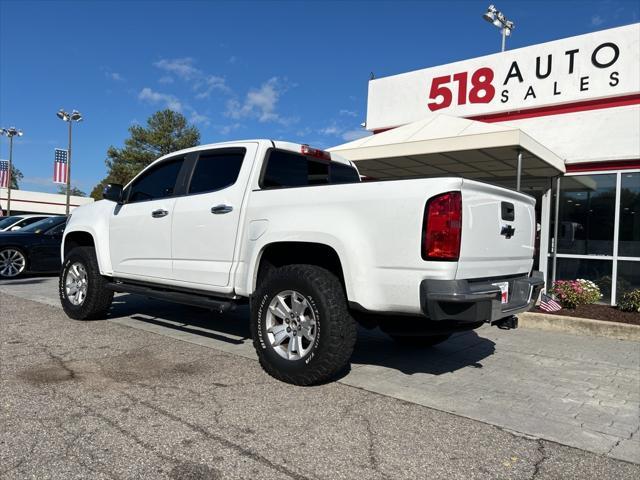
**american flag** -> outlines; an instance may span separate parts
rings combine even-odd
[[[67,150],[55,148],[54,174],[53,181],[55,183],[66,184],[68,171],[67,164]]]
[[[561,310],[561,305],[551,297],[543,293],[541,296],[541,302],[539,306],[540,309],[549,312],[553,312]]]
[[[9,164],[7,160],[0,160],[0,188],[8,188],[10,175],[9,174]]]

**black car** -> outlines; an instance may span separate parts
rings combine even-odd
[[[8,279],[17,277],[26,272],[55,272],[59,270],[61,265],[60,252],[64,229],[67,221],[67,216],[54,216],[39,221],[17,231],[0,233],[0,279]]]

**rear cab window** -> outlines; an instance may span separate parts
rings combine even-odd
[[[288,151],[274,149],[270,151],[259,184],[261,189],[287,188],[322,185],[353,183],[359,183],[360,179],[357,170],[349,165],[308,156]]]
[[[238,178],[246,152],[246,148],[229,148],[202,152],[198,157],[191,179],[188,190],[188,194],[196,194],[216,191],[224,189],[235,184]]]

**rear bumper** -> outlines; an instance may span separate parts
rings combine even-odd
[[[454,320],[462,322],[493,322],[528,310],[533,307],[545,283],[541,272],[533,272],[532,277],[519,277],[502,280],[485,281],[463,280],[422,280],[420,287],[420,299],[422,311],[429,319],[437,321],[446,320]],[[501,293],[500,288],[492,284],[499,281],[509,281],[509,303],[501,304]]]

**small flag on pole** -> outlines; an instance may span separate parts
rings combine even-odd
[[[67,179],[68,171],[67,164],[68,154],[67,150],[55,148],[54,174],[53,181],[54,183],[65,184],[67,183]]]
[[[9,172],[9,162],[6,160],[0,160],[0,188],[8,188],[9,184],[10,173]]]
[[[539,306],[540,309],[549,312],[553,312],[561,310],[561,305],[551,297],[543,293],[541,296],[541,302]]]

